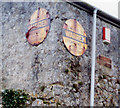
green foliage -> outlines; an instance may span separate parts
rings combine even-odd
[[[22,107],[27,105],[25,105],[26,101],[30,100],[29,99],[29,94],[28,94],[24,92],[26,91],[22,90],[17,89],[19,90],[10,89],[6,89],[6,90],[2,92],[2,102],[3,108],[17,108]]]
[[[102,80],[103,79],[102,76],[97,77],[100,79],[98,80]]]
[[[83,84],[83,82],[78,82],[78,83],[81,87]]]
[[[106,75],[102,75],[98,77],[100,79],[98,80],[106,79],[108,77]]]
[[[43,92],[46,87],[47,86],[41,86],[40,88],[42,92]]]
[[[77,84],[73,84],[73,88],[77,91],[75,92],[78,92],[78,85]]]
[[[56,103],[57,107],[58,106],[62,104],[59,102]]]
[[[73,84],[73,88],[77,88],[78,87],[77,84]]]
[[[103,75],[103,79],[106,79],[106,75]]]
[[[65,69],[65,73],[68,73],[69,71],[69,69]]]

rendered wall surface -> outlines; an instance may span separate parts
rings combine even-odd
[[[52,101],[59,100],[60,104],[69,106],[71,105],[78,106],[76,105],[85,106],[89,106],[90,96],[90,87],[91,65],[91,58],[92,26],[92,16],[82,10],[80,10],[73,6],[67,3],[62,3],[42,2],[36,3],[38,2],[24,2],[18,3],[12,2],[14,3],[2,3],[2,17],[0,21],[2,21],[2,32],[0,31],[2,43],[0,45],[2,56],[1,73],[2,71],[2,88],[0,86],[0,89],[13,88],[18,89],[23,89],[27,90],[31,94],[36,94],[42,97],[45,96],[48,98],[53,97]],[[119,53],[120,55],[119,43],[120,29],[117,28],[97,18],[97,35],[96,58],[100,55],[108,58],[112,61],[111,66],[112,68],[107,67],[99,64],[96,59],[95,82],[96,80],[95,87],[95,106],[118,106],[119,97],[119,86],[120,82],[119,73],[120,73],[119,66]],[[71,18],[76,19],[82,25],[86,32],[88,39],[88,47],[86,52],[82,56],[78,57],[71,55],[64,45],[62,38],[62,29],[65,21]],[[51,18],[51,27],[46,39],[38,46],[31,46],[27,41],[25,35],[27,31],[27,26],[29,19],[32,14],[38,7],[44,8],[48,10],[50,14]],[[111,42],[108,46],[104,44],[102,38],[102,29],[104,26],[110,28],[111,32]],[[35,101],[32,105],[45,105],[42,100],[38,99],[39,103]],[[41,91],[41,87],[45,86],[45,90]],[[51,104],[55,106],[55,103]]]

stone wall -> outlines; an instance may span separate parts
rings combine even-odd
[[[2,89],[11,88],[20,89],[24,89],[28,91],[30,95],[37,97],[35,98],[42,97],[33,102],[32,106],[41,105],[54,105],[58,104],[70,106],[71,105],[78,106],[76,105],[85,106],[89,106],[90,96],[90,87],[91,65],[91,50],[92,24],[93,24],[92,20],[92,16],[82,10],[80,10],[73,6],[67,3],[63,3],[61,2],[57,3],[47,2],[28,2],[15,3],[2,3],[2,36],[1,34],[2,42]],[[96,71],[95,80],[96,80],[95,87],[95,106],[118,106],[119,96],[118,98],[118,93],[120,81],[118,77],[119,75],[119,46],[118,38],[120,31],[119,29],[97,18],[97,37],[96,58],[100,55],[108,58],[112,61],[111,65],[112,67],[111,69],[105,66],[100,64],[96,60],[96,68],[95,73]],[[86,52],[82,56],[78,57],[71,55],[64,45],[62,38],[62,28],[65,21],[71,18],[77,19],[81,25],[82,25],[86,32],[88,37],[88,48]],[[38,46],[31,46],[27,41],[25,35],[27,28],[28,21],[32,13],[39,7],[44,8],[48,10],[50,14],[51,18],[51,27],[47,37],[43,42],[43,43]],[[103,25],[111,29],[111,42],[108,46],[104,44],[102,38],[102,29]],[[44,101],[41,99],[44,98]]]

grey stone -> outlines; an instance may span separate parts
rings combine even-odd
[[[43,105],[43,101],[39,99],[36,99],[32,104],[32,106],[38,106]]]
[[[120,87],[120,85],[118,84],[116,84],[116,89],[119,89]]]

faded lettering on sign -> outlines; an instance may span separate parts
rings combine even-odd
[[[28,26],[28,32],[26,33],[26,37],[28,41],[31,45],[36,45],[36,46],[40,44],[42,41],[43,43],[43,41],[46,37],[50,28],[50,18],[49,14],[47,10],[42,8],[38,8],[38,10],[36,10],[30,18]]]
[[[66,21],[63,28],[63,40],[67,48],[70,52],[71,53],[76,56],[80,56],[80,55],[84,54],[87,48],[87,36],[83,28],[80,24],[76,19],[70,19]]]

